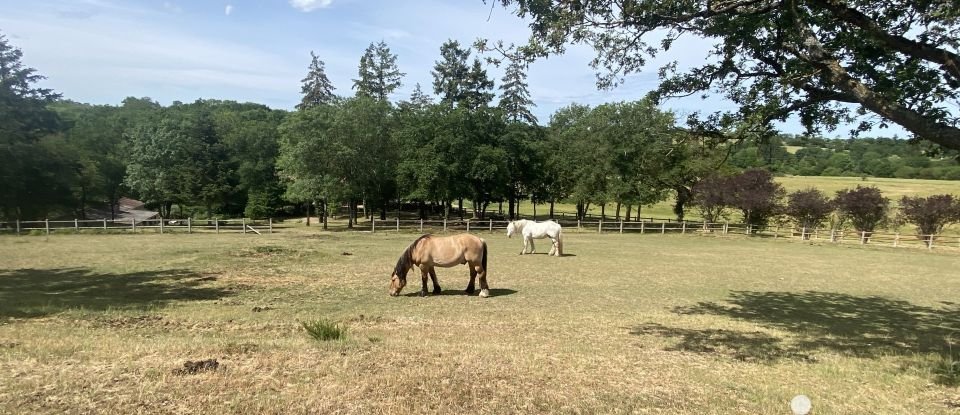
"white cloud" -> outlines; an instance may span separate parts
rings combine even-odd
[[[310,12],[317,9],[321,8],[325,8],[331,5],[334,0],[290,0],[289,4],[293,7],[304,12]]]
[[[234,8],[233,5],[229,4],[225,6],[225,15],[230,16]]]
[[[166,0],[163,4],[163,8],[171,12],[176,13],[181,13],[183,10],[180,6],[171,2],[167,1]]]

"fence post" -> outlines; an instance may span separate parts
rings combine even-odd
[[[934,236],[932,233],[930,236],[929,234],[928,250],[933,250]]]
[[[470,230],[470,221],[468,218],[466,221],[466,230],[469,234]]]
[[[19,237],[20,233],[21,225],[20,226],[20,221],[18,218],[16,221],[16,233]]]
[[[598,223],[598,233],[602,233],[602,227],[603,223],[602,218]]]
[[[898,246],[900,237],[900,235],[898,231],[895,235],[893,246],[896,247]]]
[[[807,233],[805,225],[801,230],[801,240],[807,240]]]
[[[619,233],[622,234],[623,232],[623,220],[620,220],[619,227]]]
[[[164,223],[165,221],[161,215],[159,218],[160,234],[163,234],[164,232]]]
[[[685,234],[686,228],[686,223],[685,219],[682,223],[682,234]]]
[[[832,228],[831,231],[830,237],[830,241],[831,243],[835,243],[836,242],[836,238],[835,234],[836,230]]]
[[[48,235],[49,237],[50,232],[49,221],[50,220],[45,218],[45,229],[46,235]]]
[[[579,233],[581,229],[581,221],[579,218],[577,221],[577,232]]]
[[[419,225],[419,230],[421,234],[423,231],[423,220],[421,217]]]
[[[131,225],[132,233],[136,233],[136,222],[135,218],[131,218]]]
[[[443,220],[443,232],[446,233],[447,231],[447,220],[445,217]]]
[[[242,218],[242,233],[244,234],[248,233],[246,231],[246,217]]]
[[[399,215],[396,219],[396,230],[399,234],[400,228],[400,220]]]
[[[107,228],[107,221],[104,217],[103,219],[103,229],[106,230]],[[161,227],[162,225],[162,220],[161,222]]]
[[[219,226],[219,222],[218,218],[215,217],[214,219],[215,223],[215,230],[218,235],[220,233]]]
[[[860,244],[863,245],[865,244],[865,236],[866,232],[865,231],[861,231],[861,233]]]
[[[74,222],[75,226],[75,231],[79,232],[79,226],[78,219],[75,218]]]
[[[375,218],[371,218],[371,233],[375,233],[375,224],[376,220]]]
[[[752,233],[752,224],[748,224],[746,228],[745,234],[747,235],[751,235]]]
[[[725,236],[728,232],[728,222],[725,221],[723,226],[723,230],[722,232]]]
[[[641,219],[641,226],[640,231],[641,235],[644,234],[645,230],[645,221]]]
[[[662,235],[665,234],[665,223],[667,222],[662,222],[661,225],[661,233]]]
[[[492,233],[493,233],[493,227],[492,222],[493,222],[491,218],[489,221],[489,232]]]
[[[774,238],[775,239],[779,238],[778,237],[779,232],[780,228],[780,225],[778,225],[775,231]]]

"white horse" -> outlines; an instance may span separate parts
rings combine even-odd
[[[507,227],[507,236],[510,237],[515,233],[519,232],[523,237],[524,247],[520,254],[526,254],[528,245],[531,253],[535,252],[534,239],[550,238],[553,245],[548,255],[562,256],[562,250],[563,246],[561,225],[553,221],[537,222],[521,219],[509,223]]]

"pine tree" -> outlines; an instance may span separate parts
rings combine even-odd
[[[532,124],[537,124],[537,119],[529,109],[535,105],[531,99],[526,81],[526,63],[519,59],[511,59],[509,64],[507,65],[500,89],[502,91],[499,106],[504,112],[506,119],[512,121],[520,121]]]
[[[408,102],[415,107],[420,109],[425,108],[433,104],[433,98],[423,92],[419,83],[417,83],[413,92]]]
[[[434,78],[433,85],[434,91],[440,98],[440,102],[453,107],[465,99],[465,82],[470,72],[467,64],[470,54],[469,50],[460,48],[459,42],[455,40],[449,40],[441,46],[441,60],[436,62],[432,73]]]
[[[464,96],[463,103],[467,108],[474,109],[488,105],[493,98],[494,94],[492,91],[494,87],[494,82],[488,76],[479,59],[475,59],[464,83],[463,92]]]
[[[389,95],[402,85],[401,80],[405,73],[400,72],[397,65],[397,55],[393,54],[385,42],[381,41],[376,44],[370,44],[361,58],[358,70],[359,78],[353,80],[357,96],[366,96],[374,98],[380,101],[387,101]]]
[[[312,60],[307,75],[302,81],[302,91],[303,97],[301,103],[295,107],[300,110],[320,105],[330,104],[334,100],[335,96],[332,92],[335,88],[325,73],[323,61],[311,51]]]

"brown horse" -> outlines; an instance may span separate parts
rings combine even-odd
[[[446,268],[468,263],[470,270],[470,280],[465,292],[471,295],[475,289],[474,281],[478,276],[481,290],[479,297],[489,297],[489,288],[487,284],[487,246],[485,240],[470,234],[461,234],[441,237],[427,234],[419,237],[405,249],[399,258],[391,277],[390,296],[397,296],[406,284],[407,273],[414,265],[420,268],[422,279],[422,289],[419,296],[425,296],[427,292],[427,275],[433,280],[433,294],[439,294],[441,291],[434,268],[439,267]]]

